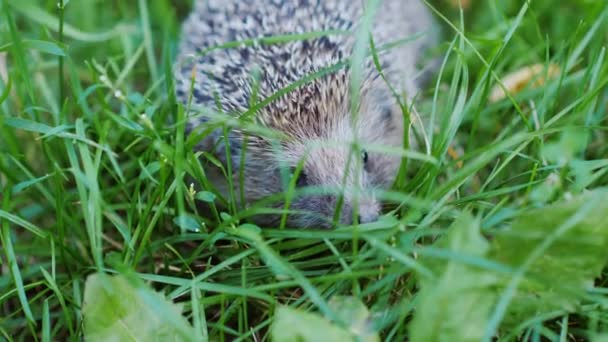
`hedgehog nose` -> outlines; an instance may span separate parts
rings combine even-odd
[[[379,207],[377,203],[373,202],[371,203],[362,203],[359,208],[358,222],[363,224],[365,223],[369,223],[377,221],[379,217]]]
[[[377,221],[377,220],[379,216],[376,212],[375,214],[367,215],[359,215],[358,218],[358,222],[362,224],[369,223]]]

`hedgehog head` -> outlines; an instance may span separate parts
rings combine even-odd
[[[280,193],[285,193],[285,176],[300,171],[295,182],[297,190],[306,193],[289,200],[288,224],[292,227],[329,227],[339,207],[338,222],[350,225],[357,216],[360,223],[374,222],[380,214],[380,205],[373,192],[391,186],[399,168],[401,157],[380,152],[382,146],[401,147],[403,140],[403,116],[395,100],[382,81],[367,82],[362,85],[357,107],[353,110],[350,100],[347,73],[338,73],[295,90],[263,108],[257,115],[257,121],[265,127],[277,130],[288,137],[282,142],[258,135],[249,135],[245,131],[233,130],[228,140],[233,173],[234,194],[239,194],[241,180],[246,201],[250,203]],[[274,225],[278,223],[281,215],[264,215],[254,219],[261,224]],[[225,162],[225,144],[216,144],[217,156]],[[278,195],[272,205],[276,208],[284,208],[285,196]],[[223,192],[228,193],[228,184],[224,181]],[[371,144],[375,147],[374,152],[369,148]]]

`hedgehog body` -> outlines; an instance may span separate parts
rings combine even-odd
[[[418,91],[425,64],[420,65],[423,50],[435,43],[433,22],[421,0],[382,0],[373,15],[370,28],[383,78],[372,57],[366,57],[357,68],[349,63],[366,13],[365,0],[196,0],[194,9],[183,25],[176,71],[176,94],[178,99],[192,108],[205,108],[235,116],[248,115],[259,126],[278,131],[287,139],[277,143],[263,135],[241,129],[230,130],[227,141],[221,129],[217,129],[202,139],[197,148],[213,153],[224,164],[230,164],[232,182],[226,182],[226,176],[217,170],[209,171],[208,175],[224,194],[234,193],[239,198],[241,178],[245,202],[249,203],[284,191],[282,167],[296,168],[304,158],[297,183],[298,187],[313,186],[342,190],[343,198],[339,221],[348,224],[358,217],[360,222],[370,222],[378,217],[380,207],[373,190],[388,188],[398,173],[401,156],[364,150],[367,145],[401,148],[404,138],[404,118],[398,102],[387,83],[402,96],[406,104]],[[339,196],[332,194],[318,194],[293,199],[289,208],[298,212],[288,216],[290,225],[300,227],[325,227],[334,215]],[[203,115],[192,115],[188,121],[188,131],[212,127],[212,120]],[[256,218],[259,223],[275,224],[279,216],[268,215]],[[360,75],[357,90],[358,101],[353,101],[351,86],[356,75]],[[355,139],[363,149],[353,159],[351,144]],[[272,203],[277,207],[283,207],[281,200]]]

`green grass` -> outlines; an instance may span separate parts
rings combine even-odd
[[[297,328],[281,304],[333,319],[338,326],[355,328],[362,313],[384,340],[465,340],[463,330],[502,340],[591,340],[607,332],[608,278],[601,273],[607,258],[606,193],[598,189],[608,186],[608,118],[608,66],[605,47],[608,40],[608,7],[604,1],[581,0],[473,1],[470,9],[461,12],[444,1],[431,1],[445,33],[436,53],[444,63],[418,101],[417,109],[438,127],[432,135],[429,155],[408,154],[408,169],[402,169],[403,184],[381,195],[394,210],[374,224],[324,231],[253,227],[241,219],[262,209],[260,205],[244,210],[231,203],[226,211],[212,203],[221,201],[207,182],[200,154],[190,148],[195,139],[182,134],[184,106],[174,106],[170,79],[180,22],[189,10],[189,1],[66,1],[62,12],[55,1],[0,0],[0,337],[9,340],[76,340],[83,336],[83,301],[87,276],[95,272],[122,273],[141,281],[183,306],[183,315],[202,340],[267,340],[277,311],[283,315],[277,324]],[[505,74],[536,63],[558,65],[563,73],[539,87],[529,87],[497,103],[488,102],[489,91]],[[163,303],[148,301],[171,326],[183,328],[179,315]],[[335,295],[358,298],[370,311],[348,302],[352,310],[336,310]],[[331,331],[313,318],[300,318],[302,326]],[[451,158],[446,151],[455,144],[464,152],[458,161]],[[212,202],[209,213],[198,210],[196,201]],[[206,187],[190,189],[190,176]],[[566,201],[591,192],[581,203]]]

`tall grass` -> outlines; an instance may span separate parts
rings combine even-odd
[[[84,333],[82,304],[87,276],[95,272],[133,273],[169,299],[184,304],[184,313],[202,340],[267,340],[279,304],[314,312],[339,321],[344,320],[330,299],[338,295],[355,296],[370,310],[374,327],[385,340],[405,341],[420,309],[416,303],[433,303],[419,293],[420,277],[437,275],[426,259],[463,263],[512,277],[503,295],[496,302],[484,333],[503,339],[548,340],[591,339],[605,331],[606,277],[599,277],[578,306],[537,314],[500,330],[515,291],[527,271],[506,261],[458,254],[476,246],[463,243],[459,252],[433,242],[457,228],[463,213],[473,213],[482,235],[500,240],[500,231],[530,209],[540,208],[608,185],[608,150],[606,141],[608,8],[603,1],[478,1],[462,10],[449,1],[429,1],[444,31],[444,43],[434,51],[443,63],[427,89],[417,97],[416,111],[429,118],[428,151],[388,151],[408,158],[395,189],[379,194],[391,210],[376,223],[324,231],[287,229],[284,224],[259,230],[246,223],[247,216],[268,211],[263,202],[245,209],[235,205],[238,194],[222,199],[208,180],[202,160],[215,161],[213,157],[191,148],[202,135],[186,136],[183,131],[186,106],[176,106],[171,81],[180,22],[189,11],[191,1],[60,1],[26,1],[6,0],[0,1],[0,272],[0,334],[8,340],[77,340]],[[491,91],[507,73],[535,64],[558,66],[562,73],[536,87],[527,87],[497,102],[488,101]],[[250,125],[246,121],[218,118],[217,127]],[[354,58],[363,58],[369,40],[363,38]],[[273,98],[252,103],[252,113]],[[201,212],[197,202],[208,202],[209,212]],[[563,255],[575,257],[580,250],[564,250]],[[284,40],[299,37],[272,37],[267,43]],[[547,278],[560,272],[548,268]],[[189,178],[197,179],[197,186],[191,188]],[[521,264],[534,265],[532,256]],[[292,185],[286,196],[296,195]],[[583,206],[573,217],[586,213]],[[541,259],[547,249],[537,249]]]

